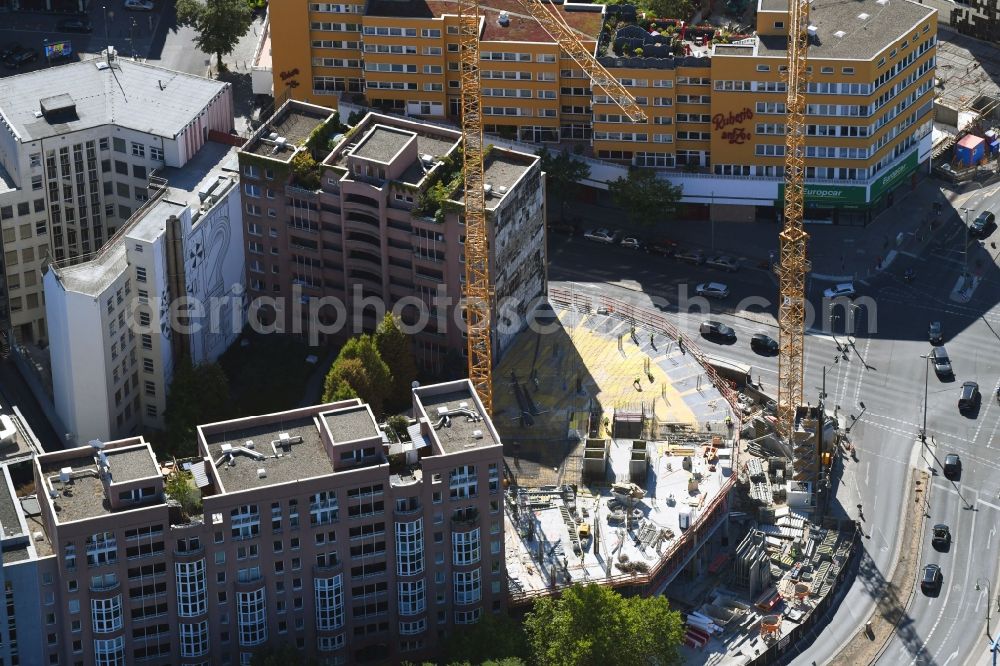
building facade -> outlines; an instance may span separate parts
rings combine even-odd
[[[98,60],[72,63],[5,78],[0,97],[0,228],[2,232],[6,305],[3,309],[18,340],[40,343],[48,340],[42,296],[42,271],[49,262],[81,261],[100,249],[148,198],[147,185],[151,171],[185,165],[207,140],[209,131],[227,133],[234,127],[231,85],[111,56]]]
[[[655,168],[683,188],[685,203],[704,204],[714,219],[779,219],[782,203],[787,2],[759,0],[755,30],[746,35],[686,26],[679,20],[640,18],[628,7],[564,3],[551,6],[646,109],[648,122],[632,123],[560,50],[533,20],[502,0],[482,8],[481,55],[484,124],[488,133],[529,142],[586,141],[597,158],[624,165]],[[893,189],[908,184],[915,170],[929,159],[937,26],[936,11],[913,1],[864,0],[846,5],[829,0],[817,0],[809,4],[811,35],[807,124],[807,215],[815,222],[863,224],[894,201]],[[271,38],[295,45],[273,56],[274,93],[321,102],[329,94],[362,95],[368,104],[415,116],[458,120],[459,66],[457,17],[451,4],[427,2],[417,10],[389,1],[365,5],[298,4],[271,8]]]
[[[210,143],[182,169],[166,169],[151,189],[150,198],[91,259],[80,263],[53,263],[45,277],[45,306],[49,332],[54,406],[59,417],[78,442],[115,439],[163,427],[167,395],[176,361],[184,354],[193,364],[215,361],[242,332],[245,311],[243,219],[234,147]]]
[[[198,459],[190,465],[186,499],[165,478],[180,471],[162,467],[145,440],[133,438],[38,455],[29,463],[31,474],[18,482],[36,502],[10,507],[17,516],[34,515],[18,532],[37,531],[18,566],[37,577],[38,585],[14,590],[17,620],[42,618],[34,632],[25,629],[14,643],[22,664],[69,664],[122,666],[139,662],[189,666],[247,664],[262,646],[287,643],[329,665],[430,659],[442,638],[489,613],[503,611],[506,599],[501,478],[502,444],[469,381],[419,387],[413,393],[414,418],[404,441],[390,441],[365,404],[352,400],[203,426],[198,429]],[[3,575],[9,575],[6,542]]]
[[[968,0],[970,2],[955,6],[951,11],[949,24],[962,33],[982,40],[996,43],[1000,42],[1000,2],[996,0]]]
[[[448,351],[466,353],[461,304],[465,279],[460,152],[461,132],[400,118],[370,113],[331,149],[319,155],[318,182],[304,186],[289,166],[306,148],[307,137],[333,119],[331,110],[290,100],[242,147],[240,158],[247,242],[247,283],[253,303],[267,302],[261,313],[266,323],[280,322],[282,330],[321,341],[325,335],[373,329],[385,311],[394,311],[413,332],[419,360],[427,367],[439,367]],[[494,348],[498,356],[525,325],[527,314],[546,292],[542,176],[538,157],[495,147],[485,159],[492,278],[497,297]]]

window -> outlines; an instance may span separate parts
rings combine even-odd
[[[755,67],[758,72],[769,72],[770,70],[770,66],[768,65],[763,64],[759,64]]]
[[[180,624],[179,627],[181,657],[198,657],[207,654],[209,649],[208,620],[193,624]]]
[[[124,153],[126,152],[126,144],[124,140],[120,138],[116,137],[113,140],[113,147],[115,152]]]
[[[783,29],[784,27],[784,22],[782,21],[774,21],[773,25],[775,29]]]
[[[311,496],[310,513],[310,524],[314,526],[328,524],[337,520],[339,514],[337,497],[333,491],[322,491]]]
[[[146,179],[147,175],[147,171],[145,165],[138,165],[132,164],[132,174],[134,178],[141,179]]]
[[[88,537],[86,542],[86,546],[88,565],[93,566],[114,563],[117,559],[117,547],[115,535],[111,532],[95,533]]]
[[[315,578],[314,587],[316,611],[316,628],[321,631],[338,629],[344,625],[344,598],[342,580],[342,573],[330,578]]]
[[[244,183],[244,192],[247,196],[254,197],[260,197],[261,191],[260,185],[249,183]]]
[[[822,66],[820,72],[821,70],[821,74],[833,74],[835,69],[831,66]]]
[[[453,563],[457,566],[463,566],[477,563],[480,559],[480,528],[478,527],[468,532],[452,532],[453,558]]]
[[[405,581],[397,583],[398,589],[398,611],[400,615],[405,616],[416,615],[423,612],[426,608],[425,589],[425,585],[424,578],[416,581]]]
[[[145,283],[147,279],[146,268],[141,266],[136,266],[135,270],[136,272],[136,278],[137,282]]]
[[[477,568],[467,572],[458,571],[453,573],[454,601],[456,605],[466,605],[475,603],[481,600],[481,590],[480,569]]]
[[[231,511],[231,530],[233,538],[242,539],[250,538],[258,536],[260,531],[260,517],[257,504],[249,504],[239,506]]]
[[[265,590],[263,588],[250,592],[239,592],[237,596],[239,642],[240,646],[252,646],[264,643],[268,638],[265,597]]]
[[[94,640],[95,666],[125,666],[124,637],[120,636],[111,639]]]
[[[478,495],[478,481],[475,465],[462,465],[451,470],[449,476],[450,497],[453,499],[475,497]]]
[[[164,161],[164,153],[162,148],[153,146],[150,149],[150,159],[155,161],[162,162]]]
[[[121,605],[121,594],[106,599],[96,598],[91,599],[92,625],[94,633],[107,633],[119,630],[123,627],[123,621]]]
[[[417,575],[424,571],[422,518],[412,522],[396,522],[395,527],[396,551],[397,555],[396,562],[398,575]]]
[[[193,617],[207,612],[207,594],[205,564],[204,558],[193,562],[175,562],[175,571],[177,590],[178,615],[182,617]]]

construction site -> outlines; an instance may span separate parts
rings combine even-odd
[[[823,468],[828,470],[838,449],[837,427],[814,407],[800,408],[791,445],[776,434],[775,402],[753,389],[721,379],[695,345],[680,337],[665,315],[611,299],[586,299],[553,288],[551,319],[543,332],[524,331],[494,371],[494,422],[503,439],[507,466],[505,537],[511,602],[515,607],[574,583],[598,582],[642,594],[665,594],[687,621],[684,656],[691,663],[766,663],[780,643],[811,623],[844,575],[855,541],[854,525],[823,524],[819,503],[825,500]],[[802,459],[812,468],[796,473],[791,460]]]

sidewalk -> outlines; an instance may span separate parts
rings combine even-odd
[[[850,227],[812,224],[805,226],[809,236],[808,248],[812,279],[832,282],[863,281],[888,268],[902,257],[917,257],[942,229],[962,222],[957,209],[970,195],[951,190],[947,183],[923,175],[913,190],[896,193],[897,204],[882,213],[866,227]],[[742,259],[745,266],[757,266],[777,256],[779,224],[764,222],[710,222],[706,220],[669,221],[652,230],[621,223],[625,215],[614,206],[574,202],[567,205],[567,213],[583,218],[583,227],[604,226],[633,230],[649,238],[661,236],[674,240],[683,246],[701,249],[707,253],[726,254]],[[942,204],[942,213],[935,217],[933,203]]]

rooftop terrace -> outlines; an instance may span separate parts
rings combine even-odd
[[[414,132],[400,130],[380,125],[374,125],[355,147],[351,150],[351,154],[360,158],[388,164],[407,145],[417,137]]]
[[[334,442],[348,442],[372,438],[380,436],[380,430],[375,422],[371,412],[366,406],[358,406],[324,413],[323,418]]]
[[[41,459],[41,467],[43,479],[47,479],[51,487],[59,491],[58,497],[52,498],[56,519],[60,524],[110,514],[111,509],[100,474],[97,463],[93,455],[81,448],[80,455],[72,458]],[[69,483],[62,483],[58,476],[63,468],[72,468],[71,477]],[[38,489],[44,493],[48,489]]]
[[[293,100],[285,105],[244,144],[242,151],[286,162],[293,156],[295,148],[302,145],[315,129],[325,122],[334,113],[330,109]]]
[[[106,452],[107,460],[114,484],[159,476],[160,470],[148,445],[140,447],[119,449],[111,449]]]
[[[494,148],[486,159],[484,167],[484,183],[490,187],[490,192],[486,199],[486,207],[491,210],[499,206],[503,199],[539,158],[529,155],[523,155],[499,148]],[[464,188],[456,194],[458,202],[464,202]]]

